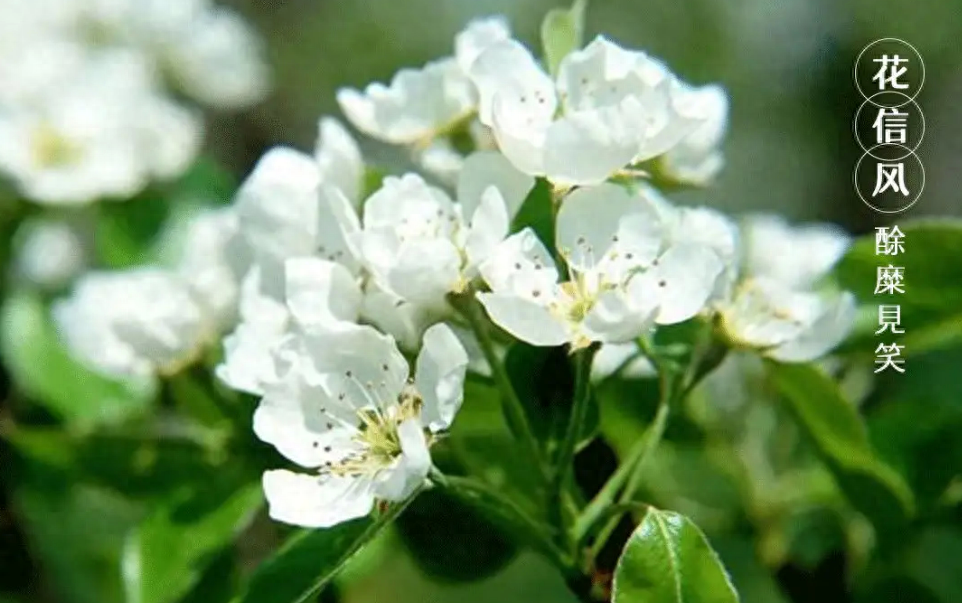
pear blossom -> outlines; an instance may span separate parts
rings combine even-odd
[[[224,359],[215,371],[219,379],[234,389],[254,394],[262,394],[265,388],[279,377],[271,355],[286,341],[306,328],[332,328],[357,321],[362,304],[362,293],[356,278],[341,264],[314,257],[289,258],[284,265],[285,292],[283,301],[264,293],[259,281],[261,273],[256,267],[249,273],[242,286],[240,301],[240,321],[235,330],[224,339]]]
[[[361,233],[354,237],[357,250],[375,283],[383,290],[402,300],[432,311],[444,310],[448,293],[462,291],[477,274],[478,266],[508,234],[511,220],[534,183],[534,179],[519,172],[498,153],[480,152],[468,157],[459,176],[456,202],[442,189],[427,184],[419,175],[412,173],[384,179],[382,187],[365,202]]]
[[[308,472],[270,470],[263,475],[263,485],[271,517],[281,522],[315,528],[329,527],[370,513],[378,501],[399,502],[411,497],[426,480],[431,466],[429,447],[449,428],[462,403],[467,357],[456,336],[443,324],[428,329],[411,379],[409,365],[391,338],[367,326],[307,332],[284,351],[285,374],[266,390],[253,418],[255,434]]]
[[[741,275],[729,298],[719,304],[720,324],[723,334],[737,345],[759,349],[767,356],[783,362],[803,362],[817,359],[833,350],[848,334],[854,326],[856,304],[854,296],[848,292],[840,292],[831,287],[818,286],[849,245],[849,237],[836,227],[824,223],[794,227],[776,216],[761,215],[748,217],[743,223]]]
[[[572,345],[576,349],[594,342],[619,343],[635,339],[656,324],[670,324],[687,320],[703,310],[712,294],[724,263],[711,246],[688,242],[672,243],[654,205],[643,196],[633,195],[618,185],[606,184],[576,189],[564,199],[557,220],[557,246],[568,267],[569,279],[559,283],[559,271],[549,252],[531,229],[526,229],[506,239],[479,268],[492,292],[477,294],[492,320],[517,338],[538,346]]]
[[[851,242],[851,237],[840,228],[830,224],[813,224],[793,226],[779,216],[760,214],[746,217],[742,226],[745,243],[744,256],[744,271],[749,275],[771,278],[797,289],[810,288],[825,276],[843,256]]]
[[[720,148],[725,136],[728,124],[729,104],[728,95],[722,87],[714,84],[698,87],[682,84],[678,93],[684,102],[698,108],[702,112],[699,126],[663,155],[659,166],[663,174],[677,181],[702,186],[709,184],[723,167],[724,159]]]
[[[57,301],[53,308],[53,316],[68,349],[83,362],[105,374],[118,377],[148,377],[152,375],[173,373],[195,360],[215,335],[212,325],[208,324],[203,307],[193,295],[188,285],[173,272],[161,268],[147,267],[117,272],[90,272],[80,279],[70,297]]]
[[[0,107],[0,170],[10,175],[26,197],[45,204],[83,204],[102,198],[128,198],[136,194],[151,180],[173,177],[185,169],[196,153],[200,140],[200,121],[196,114],[155,93],[149,83],[149,69],[136,55],[113,53],[85,65],[84,70],[62,84],[62,89],[50,90],[43,96],[21,106]]]
[[[820,358],[839,345],[847,336],[854,325],[857,301],[849,291],[836,294],[825,292],[818,293],[793,290],[784,283],[763,277],[744,281],[739,284],[732,301],[720,309],[722,330],[734,344],[759,349],[767,356],[783,362],[806,362]]]
[[[515,40],[500,41],[486,48],[473,63],[470,74],[479,92],[479,120],[492,129],[501,151],[521,170],[532,175],[543,176],[560,185],[594,184],[638,163],[665,154],[703,124],[709,116],[704,107],[707,99],[685,93],[685,88],[664,64],[640,52],[624,49],[599,36],[585,48],[571,53],[562,60],[557,77],[554,81],[536,61],[528,49]]]
[[[239,215],[241,232],[251,251],[255,265],[260,267],[263,287],[281,300],[283,292],[283,264],[287,258],[314,256],[338,262],[356,273],[360,266],[346,238],[357,221],[355,208],[359,203],[363,166],[359,150],[350,135],[334,120],[326,118],[319,122],[319,139],[314,157],[291,148],[275,147],[263,156],[238,191],[234,202]]]
[[[506,22],[498,16],[472,21],[455,39],[455,55],[430,62],[418,69],[405,68],[399,71],[388,85],[373,82],[362,91],[346,88],[338,92],[337,99],[344,113],[357,128],[371,137],[391,143],[427,147],[436,138],[444,135],[460,124],[469,120],[477,112],[478,94],[468,75],[468,70],[485,48],[509,37],[510,33]]]
[[[185,227],[176,271],[192,290],[195,296],[204,307],[206,313],[220,331],[233,326],[237,319],[237,309],[241,282],[249,267],[247,250],[240,236],[238,217],[233,207],[206,209],[190,217]]]

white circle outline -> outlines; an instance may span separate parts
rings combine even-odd
[[[863,196],[859,188],[857,176],[860,165],[866,156],[870,156],[868,152],[864,153],[860,158],[856,164],[853,173],[853,183],[857,194],[865,205],[879,213],[886,214],[897,214],[907,210],[916,204],[921,197],[926,181],[924,165],[921,160],[914,151],[910,151],[910,155],[914,157],[918,162],[922,175],[922,184],[915,198],[906,206],[896,210],[885,210],[877,208],[866,200]],[[899,146],[905,149],[905,145],[892,144],[876,145],[870,149],[873,150],[881,146]]]
[[[868,154],[875,159],[882,161],[900,161],[908,157],[920,148],[926,132],[926,122],[924,114],[920,106],[914,99],[910,98],[904,93],[892,91],[883,91],[873,95],[864,101],[857,110],[853,122],[853,134],[857,142],[864,152]],[[858,120],[863,108],[868,104],[884,109],[889,108],[899,108],[905,106],[910,103],[913,104],[921,117],[922,127],[920,138],[912,149],[903,156],[895,158],[885,158],[876,156],[872,154],[871,150],[883,146],[900,146],[908,150],[907,146],[896,143],[880,143],[875,145],[870,148],[863,144],[859,135]],[[894,93],[901,95],[909,99],[904,103],[895,107],[880,107],[871,101],[871,98],[883,93]]]
[[[881,42],[892,41],[903,44],[912,50],[919,59],[920,64],[922,68],[922,76],[917,90],[910,100],[914,100],[921,91],[924,86],[926,75],[926,70],[924,60],[918,50],[912,45],[902,39],[891,37],[886,37],[874,41],[865,46],[856,58],[853,68],[853,80],[859,93],[867,100],[879,108],[897,108],[902,106],[907,103],[892,106],[882,105],[870,100],[870,97],[865,94],[861,87],[858,77],[858,67],[862,57],[869,48]],[[889,91],[880,91],[883,92],[891,92]]]

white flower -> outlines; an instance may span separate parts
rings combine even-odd
[[[370,513],[376,501],[400,502],[409,497],[424,483],[431,466],[429,447],[451,424],[462,402],[467,356],[454,334],[445,325],[436,325],[425,333],[423,349],[418,357],[414,378],[409,380],[409,366],[390,337],[364,326],[341,330],[305,334],[288,357],[289,367],[282,380],[267,390],[253,418],[256,436],[276,447],[288,459],[313,472],[308,474],[276,469],[265,473],[263,483],[271,517],[281,522],[310,527],[329,527]]]
[[[251,28],[238,14],[223,8],[211,8],[197,18],[189,20],[183,28],[159,39],[158,44],[163,52],[165,65],[169,66],[174,78],[187,94],[210,106],[231,109],[249,106],[265,98],[270,86],[269,71],[263,57],[263,45]]]
[[[360,186],[351,176],[361,174],[360,155],[347,134],[331,120],[321,120],[321,140],[316,158],[283,146],[272,149],[262,157],[237,193],[235,201],[241,224],[241,232],[251,249],[255,264],[260,267],[263,287],[278,299],[283,299],[283,263],[289,258],[314,256],[341,263],[353,272],[360,268],[345,238],[345,228],[349,229],[349,223],[357,220],[349,194],[356,195]]]
[[[46,204],[72,204],[87,203],[102,198],[130,198],[152,180],[174,177],[183,171],[196,154],[200,139],[200,121],[194,113],[157,94],[151,87],[149,69],[136,55],[120,52],[103,54],[97,61],[88,63],[68,81],[23,105],[0,108],[0,169],[12,176],[26,197]]]
[[[717,279],[711,300],[727,299],[738,277],[740,244],[740,239],[737,225],[725,215],[718,211],[707,207],[682,207],[673,205],[652,187],[643,187],[640,192],[658,208],[660,217],[666,229],[668,242],[673,245],[687,244],[710,247],[722,262],[724,267]]]
[[[88,249],[77,227],[65,221],[45,218],[37,218],[26,222],[18,228],[16,237],[18,241],[15,259],[16,271],[31,283],[45,289],[57,289],[67,284],[83,271],[88,261]]]
[[[661,168],[666,175],[678,181],[698,185],[706,185],[716,176],[723,166],[724,159],[720,148],[727,130],[728,123],[729,101],[727,93],[719,85],[709,85],[701,87],[694,87],[682,84],[679,94],[700,116],[701,124],[666,153],[662,158]]]
[[[394,77],[388,86],[378,83],[369,84],[363,92],[352,89],[343,89],[338,92],[337,99],[344,113],[353,124],[364,133],[377,139],[396,144],[414,144],[426,147],[433,139],[473,116],[477,109],[477,93],[466,71],[486,46],[508,38],[509,32],[506,24],[502,18],[488,18],[470,23],[456,38],[456,56],[430,62],[420,69],[403,68]]]
[[[100,371],[113,376],[143,376],[171,373],[194,361],[215,334],[213,325],[209,324],[203,307],[194,297],[188,285],[174,273],[158,268],[141,268],[115,273],[88,273],[77,284],[71,296],[54,304],[53,315],[68,347],[81,360]]]
[[[599,36],[583,50],[572,52],[562,60],[556,82],[551,80],[524,46],[513,39],[493,44],[478,56],[469,72],[480,93],[479,117],[482,123],[492,128],[501,150],[520,170],[533,175],[544,176],[557,183],[570,185],[599,183],[620,170],[663,154],[692,132],[704,119],[699,103],[681,93],[681,85],[663,64],[639,52],[625,50]]]
[[[365,202],[362,233],[356,237],[358,250],[374,280],[380,288],[400,299],[431,310],[440,310],[447,307],[445,296],[449,293],[462,291],[477,274],[477,267],[508,234],[511,220],[535,182],[532,178],[520,173],[497,152],[480,152],[468,157],[460,174],[456,203],[441,189],[429,185],[417,174],[386,178],[381,188]]]
[[[355,277],[341,264],[313,257],[301,257],[287,259],[284,265],[285,289],[282,302],[262,291],[259,269],[253,269],[243,284],[240,303],[241,320],[235,331],[224,339],[225,357],[216,370],[218,377],[232,388],[249,393],[259,394],[278,378],[276,367],[271,359],[272,355],[284,342],[304,329],[319,328],[333,329],[357,321],[362,302],[362,293]]]
[[[606,184],[576,189],[563,202],[557,220],[557,247],[567,263],[570,279],[559,284],[559,274],[552,256],[529,228],[506,239],[481,266],[481,273],[493,292],[477,295],[493,321],[516,337],[534,345],[551,346],[568,343],[577,349],[594,341],[619,343],[636,338],[654,324],[670,324],[686,320],[701,312],[712,293],[724,263],[710,246],[686,242],[672,243],[654,205],[643,196],[632,195],[618,185]]]
[[[233,207],[217,209],[206,209],[191,217],[186,226],[176,270],[194,293],[197,300],[203,305],[210,320],[221,330],[231,326],[236,322],[238,300],[241,282],[249,267],[247,251],[240,237],[239,222]]]
[[[757,278],[743,281],[737,288],[732,301],[720,309],[722,331],[737,345],[761,349],[765,355],[782,362],[804,362],[814,360],[828,353],[844,340],[854,325],[856,303],[853,294],[812,293],[793,290],[787,284],[771,279]]]
[[[813,224],[801,226],[791,226],[783,218],[773,215],[756,215],[747,217],[742,226],[745,246],[744,271],[748,276],[771,278],[796,289],[810,288],[828,274],[850,245],[851,239],[841,228],[830,224]]]

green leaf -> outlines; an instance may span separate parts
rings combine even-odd
[[[853,404],[843,397],[836,383],[826,374],[813,365],[803,364],[782,364],[766,362],[768,373],[781,392],[796,417],[833,473],[839,486],[854,506],[869,518],[878,530],[888,532],[904,525],[914,512],[914,499],[912,493],[900,475],[876,456],[871,446],[866,429]]]
[[[615,571],[612,603],[737,603],[739,598],[720,560],[699,528],[686,517],[673,512],[650,509],[627,543]]]
[[[262,504],[260,483],[253,483],[230,492],[207,491],[196,494],[177,504],[162,507],[146,519],[129,537],[124,548],[122,567],[128,603],[173,603],[188,593],[202,579],[204,571],[250,522]]]
[[[496,574],[515,558],[517,549],[508,534],[488,521],[470,506],[439,490],[432,490],[422,493],[398,520],[396,527],[401,540],[411,552],[414,563],[428,575],[438,580],[452,582],[471,582],[481,580]]]
[[[37,295],[27,292],[14,293],[3,305],[0,323],[0,353],[16,387],[34,401],[42,405],[59,418],[71,426],[85,428],[100,424],[114,423],[144,412],[152,401],[153,393],[147,388],[140,388],[110,380],[83,367],[70,356],[63,346],[51,321],[46,307]]]
[[[572,410],[575,375],[567,349],[560,347],[547,348],[532,346],[522,342],[517,342],[509,348],[504,363],[514,389],[523,404],[533,431],[542,447],[550,457],[557,453],[564,438]],[[592,398],[589,402],[588,414],[580,435],[579,442],[585,442],[596,434],[599,422],[599,412],[597,402]]]
[[[131,498],[168,496],[184,487],[205,481],[214,472],[223,472],[222,459],[215,450],[205,447],[193,439],[169,437],[158,438],[149,434],[115,434],[99,433],[88,435],[79,435],[58,429],[40,428],[24,428],[19,426],[4,435],[17,452],[31,462],[61,473],[61,479],[104,487]]]
[[[393,506],[385,513],[376,518],[364,518],[344,523],[328,529],[303,530],[292,536],[276,554],[264,562],[257,568],[235,603],[301,603],[309,600],[331,582],[351,557],[401,513],[407,504],[401,503]]]
[[[547,13],[541,25],[541,35],[544,54],[549,71],[553,75],[557,74],[560,63],[569,53],[581,47],[584,35],[584,21],[587,4],[587,0],[576,0],[570,9],[553,9]]]
[[[525,228],[530,228],[536,233],[543,244],[549,249],[553,248],[555,240],[555,225],[551,185],[546,179],[540,178],[525,199],[513,221],[511,231],[517,232]]]
[[[111,268],[124,268],[150,262],[152,258],[153,246],[164,226],[170,213],[171,206],[166,198],[154,190],[149,190],[132,200],[122,203],[106,203],[99,206],[96,226],[95,247],[97,257],[102,264]]]
[[[911,355],[962,341],[962,262],[957,261],[962,255],[962,220],[943,218],[912,221],[898,225],[904,234],[904,252],[895,256],[875,255],[875,233],[858,239],[837,267],[835,273],[841,286],[854,292],[861,303],[874,308],[880,304],[899,304],[901,308],[901,323],[907,334],[898,337],[899,343],[905,345],[904,355]],[[904,268],[905,294],[875,295],[877,267],[890,265]],[[879,339],[871,330],[852,342],[850,348],[871,354]]]
[[[125,603],[120,572],[120,554],[126,530],[136,522],[140,512],[136,505],[111,492],[91,487],[51,480],[41,472],[26,466],[14,494],[16,514],[30,545],[31,554],[45,570],[45,575],[52,585],[53,599],[64,603]]]

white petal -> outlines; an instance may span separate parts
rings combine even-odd
[[[302,374],[295,367],[280,382],[270,385],[255,411],[253,419],[253,430],[259,439],[274,446],[282,455],[301,466],[311,468],[319,467],[328,462],[340,462],[355,449],[356,444],[353,440],[357,418],[353,411],[328,396],[321,387],[307,383]]]
[[[643,379],[657,376],[656,370],[650,361],[639,352],[636,342],[617,344],[605,343],[595,355],[592,366],[592,381],[601,381],[611,376],[620,369],[619,375],[627,379]]]
[[[315,251],[318,216],[318,193],[319,177],[315,161],[309,156],[289,148],[277,147],[267,152],[259,161],[238,191],[235,200],[243,234],[263,268],[263,286],[279,298],[283,288],[283,261],[289,257],[309,255]]]
[[[533,345],[547,347],[561,345],[568,342],[569,336],[565,326],[554,317],[545,306],[534,303],[516,296],[494,293],[479,293],[478,298],[494,323],[517,338]]]
[[[381,499],[400,502],[410,497],[425,480],[431,467],[431,460],[424,432],[419,421],[415,419],[409,419],[398,425],[398,435],[402,451],[394,466],[381,472],[377,477],[376,484],[376,495]]]
[[[518,170],[501,153],[490,151],[482,151],[470,155],[465,161],[459,176],[457,188],[457,199],[464,209],[466,215],[473,213],[481,201],[483,193],[491,186],[495,186],[503,198],[509,218],[515,215],[535,183],[534,178]]]
[[[481,202],[472,216],[469,225],[469,229],[465,244],[465,249],[469,262],[470,269],[475,270],[482,261],[489,257],[508,234],[510,225],[509,219],[504,200],[496,187],[491,186],[483,193]],[[476,275],[468,274],[469,278]]]
[[[531,112],[549,120],[557,108],[557,100],[554,85],[550,78],[538,65],[531,53],[519,42],[510,39],[490,45],[476,58],[471,67],[470,76],[479,93],[479,117],[482,123],[489,126],[495,125],[492,116],[495,96],[510,96],[517,102],[518,113]]]
[[[455,57],[462,70],[468,72],[477,57],[487,48],[495,43],[510,39],[510,29],[506,18],[499,15],[472,20],[465,29],[458,33],[455,39]]]
[[[457,289],[460,279],[461,258],[457,249],[451,241],[443,239],[416,241],[402,245],[394,267],[387,276],[387,282],[390,288],[402,298],[413,303],[439,309],[446,307],[445,295]]]
[[[826,224],[815,224],[792,226],[780,217],[771,215],[757,215],[748,217],[744,225],[744,236],[747,248],[746,270],[750,275],[776,279],[796,288],[809,287],[825,275],[843,255],[850,244],[850,237],[836,225]]]
[[[373,483],[368,480],[333,476],[319,477],[295,473],[283,470],[266,471],[263,477],[263,487],[268,503],[270,516],[277,521],[310,528],[325,528],[368,515],[374,507]]]
[[[329,325],[343,321],[354,322],[357,318],[361,302],[361,290],[355,279],[348,270],[339,264],[315,258],[290,258],[285,264],[287,305],[295,319],[301,324],[307,326]]]
[[[447,325],[438,324],[425,331],[422,350],[418,356],[415,377],[415,386],[423,398],[422,417],[422,424],[434,432],[446,429],[450,426],[463,401],[464,380],[468,363],[467,353],[457,337]]]
[[[544,171],[548,178],[554,182],[573,185],[582,184],[594,184],[602,182],[616,172],[632,163],[637,154],[639,143],[639,136],[631,124],[630,114],[620,106],[584,111],[567,113],[548,128],[544,146]],[[635,102],[632,97],[623,101],[629,104]]]
[[[363,93],[348,89],[339,90],[337,99],[344,113],[356,127],[372,137],[396,144],[408,144],[417,142],[433,136],[440,130],[469,115],[476,102],[475,91],[469,79],[452,57],[429,63],[420,69],[402,69],[394,77],[388,87],[377,83],[369,85]]]
[[[639,299],[648,296],[658,301],[659,309],[656,319],[657,324],[672,324],[684,321],[696,315],[703,309],[714,290],[717,277],[724,266],[714,251],[704,246],[682,244],[674,246],[657,259],[659,263],[643,274],[633,278],[629,285],[632,295]]]
[[[355,140],[338,120],[328,117],[322,117],[319,122],[319,133],[315,151],[315,155],[321,182],[338,188],[356,209],[361,201],[361,187],[363,183],[364,165],[360,150]]]
[[[508,237],[498,246],[487,260],[481,264],[480,271],[484,279],[495,293],[504,293],[529,298],[536,290],[539,297],[543,295],[548,296],[556,287],[558,279],[558,272],[550,253],[532,229],[527,228]]]
[[[415,351],[419,349],[423,333],[428,326],[438,321],[441,317],[432,309],[405,301],[393,294],[369,282],[366,287],[362,304],[361,314],[364,322],[372,325],[395,339],[402,350]]]
[[[795,338],[770,351],[768,355],[777,360],[785,362],[805,362],[817,359],[828,353],[842,342],[851,331],[854,325],[856,309],[856,301],[851,293],[846,292],[831,305],[825,308],[821,315]]]
[[[340,394],[344,394],[345,402],[360,406],[362,402],[370,406],[386,407],[395,404],[409,375],[409,364],[398,350],[392,337],[382,334],[372,327],[364,325],[347,325],[336,330],[312,332],[305,335],[304,342],[307,355],[304,359],[313,373],[325,376],[325,387],[332,398],[339,398]]]
[[[597,269],[604,270],[609,277],[616,278],[632,267],[647,265],[657,254],[662,244],[663,236],[661,222],[655,209],[641,197],[631,194],[622,187],[614,184],[605,183],[576,189],[565,198],[557,217],[557,245],[567,256],[570,265],[582,272]]]
[[[601,293],[582,322],[586,336],[593,341],[600,341],[608,343],[622,343],[634,340],[649,330],[652,326],[658,309],[653,299],[628,299],[619,289]]]

